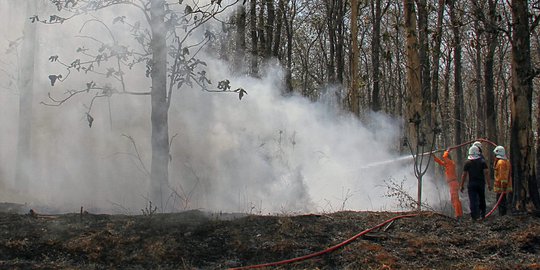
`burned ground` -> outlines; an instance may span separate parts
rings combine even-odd
[[[101,215],[86,213],[51,215],[0,213],[0,269],[224,269],[285,260],[318,252],[340,243],[365,230],[404,213],[380,212],[339,212],[321,215],[271,216],[212,214],[199,211],[188,211],[180,213],[140,215],[136,216],[114,215]],[[482,222],[474,222],[469,219],[457,220],[432,212],[422,212],[416,216],[399,219],[367,234],[334,251],[303,261],[277,266],[270,269],[540,269],[540,218],[529,215],[498,216],[494,215]]]

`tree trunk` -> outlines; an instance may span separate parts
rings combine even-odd
[[[475,37],[476,39],[474,43],[475,55],[475,60],[474,64],[475,72],[475,83],[476,105],[477,112],[476,123],[476,132],[474,135],[478,138],[485,137],[485,121],[484,112],[486,107],[484,101],[482,97],[482,69],[481,71],[482,63],[482,53],[481,42],[482,36],[480,27],[480,23],[477,19],[474,23]],[[485,151],[489,149],[488,148],[483,150]],[[489,158],[490,155],[485,157]]]
[[[421,87],[423,99],[422,106],[425,117],[424,123],[425,121],[428,127],[432,127],[435,107],[432,100],[432,96],[430,84],[431,80],[430,77],[430,71],[431,73],[429,58],[429,47],[428,12],[426,0],[416,0],[418,8],[418,35],[420,64],[421,72],[420,70],[421,78]]]
[[[337,0],[330,0],[325,2],[326,6],[326,10],[327,16],[326,16],[328,36],[329,42],[328,41],[329,50],[329,54],[326,65],[327,71],[327,81],[331,84],[336,83],[337,80],[336,75],[336,68],[335,70],[336,65],[335,61],[336,57],[336,48],[337,40],[336,34],[337,30],[336,21],[337,20],[336,3]]]
[[[421,72],[421,66],[418,50],[419,46],[417,37],[416,22],[416,13],[414,4],[414,0],[404,0],[404,24],[406,35],[406,46],[407,86],[405,98],[407,110],[406,116],[408,121],[411,121],[413,118],[422,116],[422,105]],[[417,145],[418,139],[414,125],[410,124],[407,124],[407,134],[408,142],[413,146]]]
[[[431,77],[431,81],[432,99],[433,104],[436,108],[434,112],[438,111],[441,117],[441,122],[442,130],[447,134],[447,129],[445,128],[446,120],[443,116],[443,112],[441,104],[439,104],[439,73],[441,54],[442,32],[442,27],[444,15],[445,5],[445,0],[438,0],[437,22],[433,36],[434,41],[433,48],[432,60],[433,66],[433,72]],[[437,122],[436,112],[433,115],[433,122]],[[448,101],[446,98],[444,105],[448,105]]]
[[[236,15],[236,24],[237,30],[236,35],[236,39],[235,56],[233,60],[234,70],[238,72],[245,70],[241,67],[244,63],[244,58],[246,50],[245,29],[246,31],[246,11],[244,5],[240,5],[237,10]]]
[[[462,129],[463,117],[464,101],[462,79],[462,65],[461,63],[462,59],[461,28],[461,24],[460,19],[456,11],[455,1],[449,1],[449,9],[453,35],[454,55],[454,96],[455,100],[454,105],[455,133],[455,144],[458,145],[463,142],[463,127]],[[460,168],[463,163],[463,150],[460,148],[456,149],[457,155],[457,163],[456,161],[457,168]]]
[[[350,0],[351,10],[350,26],[351,30],[351,41],[350,64],[350,81],[348,95],[348,103],[349,109],[355,116],[359,116],[359,102],[358,79],[359,73],[358,68],[359,58],[358,35],[358,11],[359,5],[358,0]]]
[[[371,58],[372,64],[372,71],[373,83],[372,96],[371,109],[376,112],[381,110],[380,93],[380,43],[381,21],[382,17],[381,4],[381,0],[371,0],[372,11],[373,25],[372,42],[371,46],[372,50]]]
[[[266,33],[265,54],[265,58],[270,58],[272,55],[272,48],[274,31],[275,13],[274,0],[265,0],[266,5],[267,9],[267,20],[265,25]]]
[[[261,0],[261,4],[259,5],[259,9],[258,22],[257,29],[259,41],[258,46],[259,44],[259,53],[261,57],[265,59],[269,57],[269,55],[266,55],[267,42],[265,32],[265,20],[264,16],[265,6],[263,2]]]
[[[37,47],[36,23],[31,23],[30,20],[25,20],[24,33],[21,52],[21,61],[19,81],[20,96],[19,97],[19,113],[18,134],[17,155],[15,177],[15,185],[18,191],[23,193],[27,191],[29,187],[30,178],[32,174],[31,141],[32,133],[33,98],[35,54]],[[37,13],[36,1],[27,1],[27,18]]]
[[[250,72],[251,76],[257,76],[258,74],[258,46],[257,27],[256,0],[251,0],[250,3],[250,32],[251,44],[252,50],[251,48],[251,53]]]
[[[272,52],[273,57],[277,58],[281,60],[281,58],[279,54],[280,53],[281,43],[281,35],[284,18],[284,0],[279,0],[278,3],[278,7],[276,13],[276,26],[274,30],[274,42]]]
[[[293,52],[293,36],[294,34],[293,29],[293,25],[296,14],[296,3],[292,3],[291,8],[284,11],[284,18],[286,31],[287,41],[287,66],[286,85],[285,94],[287,95],[293,93],[292,78],[292,74]]]
[[[151,141],[152,151],[151,174],[151,193],[149,199],[163,211],[164,205],[164,199],[168,186],[168,166],[170,157],[169,150],[168,114],[166,84],[167,74],[167,52],[164,19],[165,12],[164,5],[164,1],[158,0],[151,1],[150,14],[151,21],[150,24],[152,35],[151,45],[153,63],[151,73],[152,86],[151,93],[151,122],[152,128]]]
[[[444,145],[451,145],[452,141],[452,136],[451,132],[444,132],[451,130],[452,124],[450,120],[451,118],[450,95],[450,89],[451,67],[452,63],[451,56],[452,53],[451,50],[448,50],[446,57],[447,60],[445,64],[444,75],[444,79],[443,90],[444,100],[448,101],[441,107],[442,111],[443,109],[441,118],[442,120],[442,125]],[[455,160],[459,160],[459,157]],[[458,170],[461,169],[457,167]],[[456,173],[459,175],[458,171]]]
[[[533,152],[532,117],[532,95],[533,91],[532,82],[533,78],[530,49],[530,38],[528,1],[518,0],[512,0],[512,48],[511,71],[512,92],[513,96],[511,106],[511,159],[513,163],[514,197],[513,203],[517,210],[523,211],[526,210],[527,203],[532,202],[537,210],[540,210],[540,205]]]
[[[408,143],[415,160],[414,172],[418,182],[417,190],[417,211],[421,210],[423,168],[422,163],[423,156],[419,155],[422,151],[424,146],[421,138],[424,131],[425,119],[425,115],[422,109],[422,102],[421,67],[420,56],[418,51],[419,45],[417,37],[416,22],[416,13],[414,4],[414,0],[404,0],[404,25],[406,34],[407,78],[407,92],[406,97],[408,124],[406,122]]]
[[[345,39],[344,23],[344,19],[346,11],[346,5],[344,4],[344,0],[337,0],[336,9],[337,7],[338,16],[336,19],[336,31],[337,29],[336,38],[336,76],[337,82],[342,86],[344,78],[345,62],[344,50],[345,44],[344,45]]]
[[[488,22],[486,26],[487,34],[487,50],[484,62],[484,81],[486,104],[485,115],[486,113],[486,128],[487,138],[492,141],[498,142],[502,138],[498,138],[497,133],[496,122],[494,86],[494,56],[498,41],[498,31],[495,24],[497,19],[495,0],[489,0],[489,9]]]

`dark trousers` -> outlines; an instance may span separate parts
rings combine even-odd
[[[485,217],[486,212],[485,189],[485,185],[475,184],[477,185],[468,185],[468,192],[470,207],[470,212],[472,219],[476,220]]]
[[[502,198],[500,204],[499,202],[498,209],[499,215],[502,216],[506,215],[507,211],[507,198],[506,193],[497,193],[497,202],[502,195]]]

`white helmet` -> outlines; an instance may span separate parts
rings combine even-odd
[[[470,160],[474,160],[480,158],[480,152],[478,147],[473,145],[473,146],[470,147],[468,151],[468,159]]]
[[[494,155],[495,153],[496,158],[502,159],[506,159],[506,157],[505,150],[503,146],[497,146],[493,151]]]
[[[482,143],[480,141],[475,141],[473,144],[473,146],[479,147],[478,148],[481,153]]]

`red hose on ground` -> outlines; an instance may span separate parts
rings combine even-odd
[[[408,214],[406,215],[401,215],[387,220],[369,229],[367,229],[344,241],[338,244],[319,252],[314,253],[303,256],[276,262],[247,266],[240,267],[236,268],[230,268],[229,270],[253,269],[258,268],[274,266],[282,265],[305,260],[331,252],[348,244],[360,237],[372,231],[398,219],[412,217],[420,215],[418,214]]]
[[[500,197],[499,198],[497,202],[493,208],[482,220],[484,220],[488,217],[497,209],[501,202],[503,198],[506,193],[507,192],[502,192]]]

